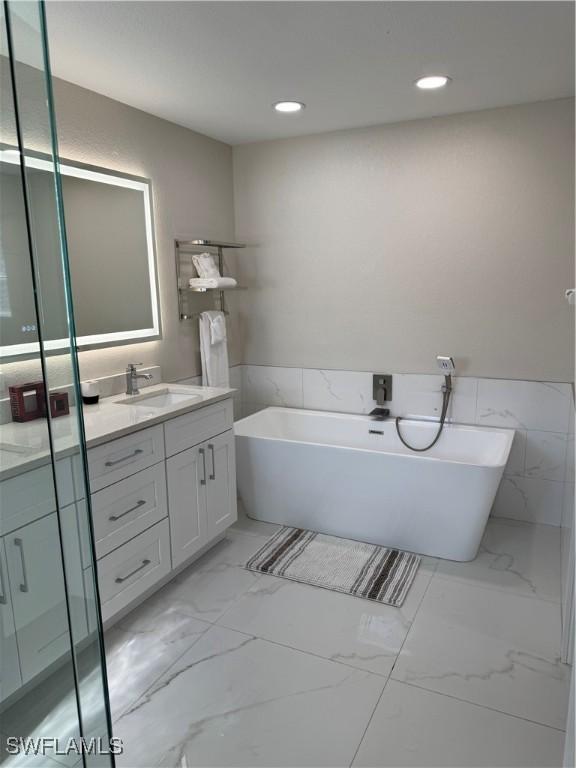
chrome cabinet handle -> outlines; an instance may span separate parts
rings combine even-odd
[[[7,604],[7,599],[5,586],[3,570],[2,566],[2,562],[0,559],[0,587],[1,591],[0,598],[0,604]]]
[[[135,505],[123,512],[117,515],[110,515],[109,518],[110,521],[116,521],[145,504],[147,502],[144,500],[139,500]]]
[[[202,457],[203,463],[203,477],[200,481],[201,486],[202,485],[206,485],[206,464],[205,451],[203,448],[199,448],[199,453]]]
[[[122,583],[127,580],[150,564],[151,560],[147,559],[143,559],[141,565],[125,576],[116,578],[114,583]]]
[[[209,443],[208,447],[211,452],[212,462],[212,472],[209,477],[210,480],[214,480],[216,479],[215,470],[215,460],[214,445]]]
[[[106,461],[105,464],[106,467],[112,467],[116,465],[124,462],[138,455],[143,453],[143,449],[136,449],[133,453],[120,459],[112,461]]]
[[[21,563],[22,571],[22,582],[19,586],[20,592],[28,592],[29,590],[26,568],[24,552],[23,542],[21,538],[14,538],[14,545],[19,548],[20,552]]]

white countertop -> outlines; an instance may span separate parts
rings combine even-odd
[[[159,384],[141,389],[140,397],[159,393],[168,388],[183,394],[189,393],[191,399],[162,407],[151,407],[139,402],[138,396],[130,398],[122,394],[103,399],[97,405],[83,405],[83,413],[87,449],[225,399],[233,395],[235,389],[190,386],[175,384]],[[0,479],[5,479],[45,464],[50,460],[50,449],[47,423],[45,419],[39,419],[23,423],[12,422],[0,425]],[[70,408],[70,415],[54,418],[51,423],[55,454],[58,459],[79,452],[78,417],[77,408]],[[125,404],[131,400],[134,404]]]

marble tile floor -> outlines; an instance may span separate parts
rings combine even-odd
[[[309,586],[244,571],[243,564],[276,528],[241,517],[227,538],[107,633],[107,651],[115,736],[123,738],[125,751],[116,763],[122,768],[158,768],[162,766],[463,766],[561,766],[570,669],[559,662],[560,624],[559,529],[502,519],[491,519],[477,560],[461,564],[425,558],[403,608],[398,609]]]

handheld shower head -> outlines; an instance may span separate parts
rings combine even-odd
[[[444,374],[444,384],[441,389],[442,393],[442,406],[439,427],[435,436],[431,442],[425,447],[414,447],[403,437],[400,428],[401,417],[397,417],[395,423],[397,435],[404,446],[413,451],[418,452],[424,452],[432,448],[438,441],[443,431],[446,418],[448,413],[452,389],[452,375],[455,371],[455,366],[453,358],[448,356],[437,356],[437,364]]]
[[[451,374],[455,372],[455,366],[453,358],[449,356],[437,356],[437,364],[440,369],[446,374]]]

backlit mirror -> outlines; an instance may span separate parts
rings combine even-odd
[[[160,331],[150,181],[146,179],[69,163],[60,163],[77,340],[78,346],[82,348],[158,338]],[[1,358],[34,353],[38,348],[32,301],[28,291],[21,290],[29,281],[29,257],[24,236],[19,230],[26,225],[21,216],[11,215],[18,207],[20,165],[18,153],[11,148],[0,151],[0,185],[3,197],[0,244],[0,315],[2,319]],[[35,211],[42,211],[42,199],[50,200],[52,177],[50,162],[42,157],[26,157],[27,166],[33,170],[30,179]],[[67,327],[48,327],[47,350],[57,350],[65,345]],[[56,295],[63,291],[61,275],[54,275],[53,289]],[[53,264],[53,258],[40,261]],[[43,275],[44,284],[51,278]],[[46,246],[38,242],[37,250]]]

